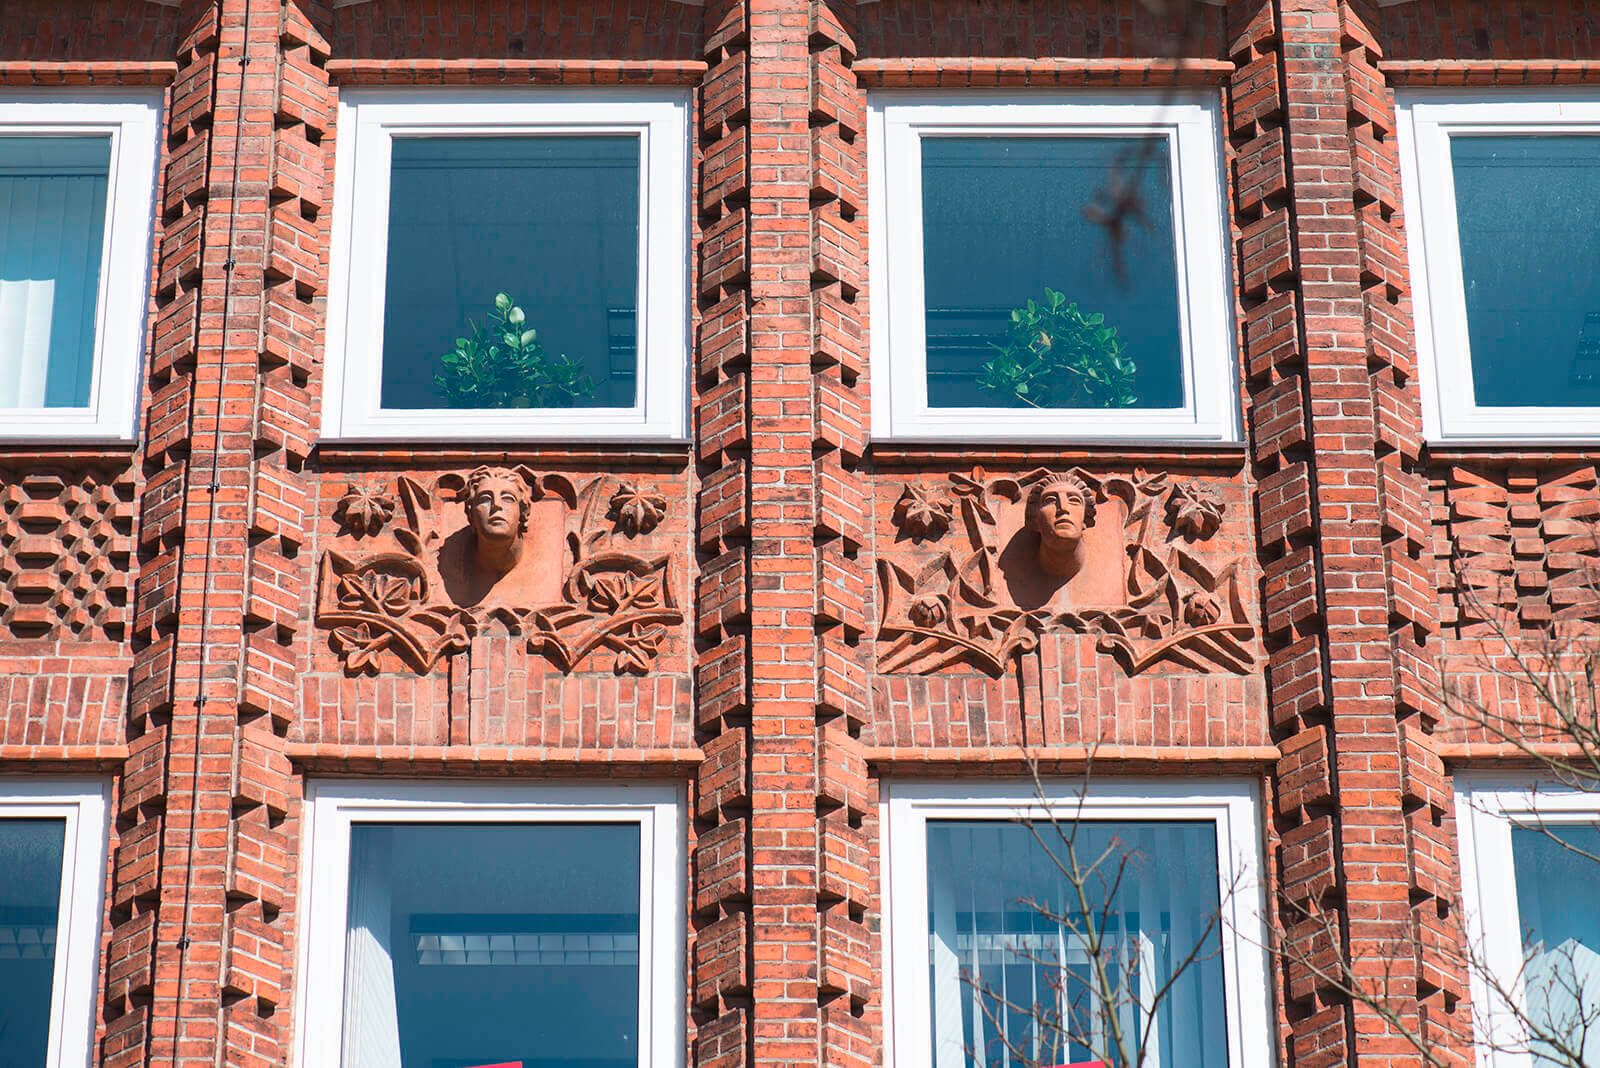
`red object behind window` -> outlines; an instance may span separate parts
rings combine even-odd
[[[523,1068],[523,1062],[503,1062],[498,1064],[475,1066],[473,1068]],[[1063,1066],[1063,1068],[1073,1068],[1073,1066]]]
[[[1054,1068],[1107,1068],[1104,1062],[1099,1060],[1090,1062],[1077,1062],[1070,1064],[1065,1064],[1052,1067]],[[496,1068],[496,1066],[487,1066],[487,1068]]]

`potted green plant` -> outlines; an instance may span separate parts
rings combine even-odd
[[[1060,292],[1046,287],[1043,304],[1030,299],[1024,307],[1012,310],[1006,344],[990,344],[998,355],[984,364],[976,385],[1006,405],[1045,408],[1121,408],[1138,403],[1134,383],[1136,368],[1115,328],[1107,325],[1103,313],[1084,314]]]
[[[434,377],[435,388],[445,407],[478,409],[571,407],[595,392],[595,384],[580,362],[565,355],[554,356],[545,352],[535,330],[526,325],[526,314],[506,293],[499,293],[485,322],[470,322],[470,336],[455,338],[455,349],[441,357],[442,370]]]

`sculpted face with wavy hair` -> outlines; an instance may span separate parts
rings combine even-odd
[[[532,505],[532,494],[526,482],[516,472],[503,468],[480,466],[467,475],[463,504],[468,522],[476,538],[475,556],[479,566],[487,572],[502,574],[514,568],[520,556],[522,536],[526,533]]]
[[[1029,493],[1025,508],[1025,525],[1039,535],[1037,562],[1045,573],[1058,578],[1070,578],[1082,568],[1082,539],[1085,531],[1095,522],[1095,494],[1083,480],[1070,473],[1045,479],[1036,484]]]

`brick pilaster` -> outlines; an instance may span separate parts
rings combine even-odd
[[[701,1068],[732,1068],[750,1063],[755,1029],[751,996],[753,937],[751,894],[753,871],[751,791],[751,436],[750,145],[751,43],[746,0],[710,0],[704,11],[704,57],[709,68],[702,88],[695,132],[700,151],[699,236],[696,294],[699,312],[694,361],[696,454],[701,476],[696,527],[700,568],[694,626],[700,654],[696,678],[696,725],[704,757],[695,780],[691,913],[694,929],[689,990],[696,1032],[690,1059]]]
[[[1421,1003],[1442,981],[1423,950],[1439,908],[1428,893],[1414,915],[1413,836],[1437,829],[1436,795],[1418,784],[1441,771],[1425,736],[1429,715],[1424,649],[1437,624],[1425,602],[1411,595],[1431,572],[1408,333],[1397,315],[1403,292],[1390,114],[1376,70],[1376,48],[1354,11],[1334,0],[1281,0],[1277,4],[1235,3],[1230,10],[1237,68],[1231,88],[1237,222],[1242,235],[1240,271],[1265,600],[1271,713],[1284,755],[1275,774],[1287,1008],[1291,1032],[1285,1042],[1291,1064],[1419,1063],[1416,1051],[1379,1013],[1319,980],[1305,961],[1338,971],[1339,958],[1414,1031],[1421,1028]]]

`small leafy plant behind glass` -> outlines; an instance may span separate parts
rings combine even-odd
[[[1116,408],[1132,406],[1139,400],[1133,386],[1136,368],[1115,328],[1105,325],[1103,313],[1083,314],[1075,303],[1067,303],[1064,294],[1046,287],[1043,305],[1030,299],[1024,307],[1012,310],[1007,344],[990,344],[999,355],[984,364],[976,384],[1007,406],[1027,405],[1039,408]]]
[[[536,330],[525,327],[526,315],[506,293],[498,293],[486,322],[470,322],[471,336],[455,338],[455,349],[441,357],[442,371],[434,377],[435,388],[444,407],[475,409],[537,408],[565,408],[594,393],[596,385],[581,363],[564,355],[548,356],[538,339]]]

